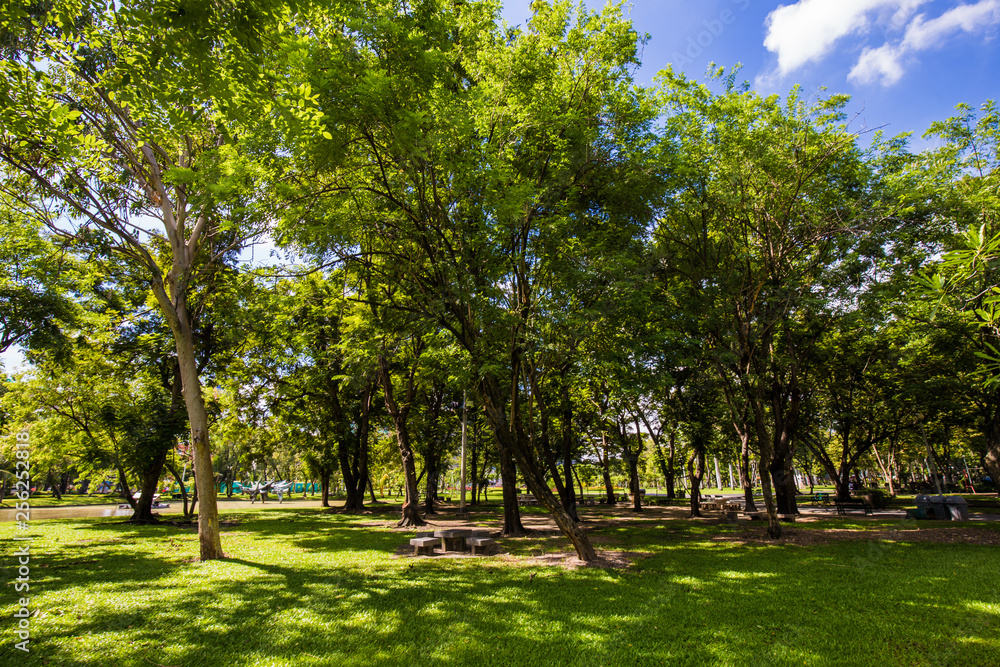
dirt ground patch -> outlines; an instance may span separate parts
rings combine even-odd
[[[474,556],[467,552],[442,552],[437,548],[433,555],[419,558],[486,558],[504,567],[528,567],[547,566],[567,568],[592,567],[621,570],[629,568],[638,560],[650,554],[614,549],[629,542],[619,531],[640,523],[657,524],[665,520],[685,518],[685,511],[678,508],[652,508],[641,514],[624,513],[620,515],[606,509],[594,510],[583,512],[584,525],[600,558],[591,562],[580,562],[549,516],[539,514],[522,514],[522,523],[531,532],[523,538],[500,536],[501,523],[496,520],[459,519],[444,512],[429,518],[426,527],[396,528],[394,522],[370,521],[363,525],[390,529],[410,537],[418,531],[431,531],[443,528],[468,528],[489,530],[498,543],[485,554]],[[902,543],[911,542],[1000,546],[1000,531],[965,525],[924,525],[914,521],[906,521],[894,527],[811,528],[785,525],[783,537],[777,542],[768,538],[765,524],[728,521],[717,516],[707,516],[677,524],[662,537],[665,541],[676,542],[693,540],[753,545],[788,545],[803,546],[824,545],[847,541]],[[413,557],[412,547],[406,542],[395,550],[396,557]],[[803,516],[806,525],[822,517]],[[686,525],[699,528],[697,533],[687,530]]]

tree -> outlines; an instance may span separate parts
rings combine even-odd
[[[559,268],[548,260],[561,248],[571,249],[593,229],[634,239],[650,216],[647,198],[639,195],[651,185],[641,159],[651,140],[652,109],[644,93],[631,85],[630,72],[636,64],[636,34],[614,6],[601,14],[573,13],[568,3],[537,3],[527,30],[498,35],[492,5],[449,5],[430,16],[423,7],[394,15],[381,34],[371,36],[374,53],[364,55],[380,65],[364,85],[375,93],[360,110],[362,131],[351,147],[351,166],[321,174],[312,189],[323,196],[325,221],[294,233],[305,243],[342,256],[357,256],[407,296],[406,307],[421,314],[425,326],[447,330],[469,354],[476,379],[477,398],[500,446],[507,527],[517,522],[512,465],[586,560],[596,557],[589,542],[548,486],[545,469],[526,430],[524,370],[545,277]],[[348,220],[365,220],[368,226],[354,236]]]
[[[62,460],[93,471],[109,468],[115,471],[124,499],[135,511],[130,521],[140,523],[154,522],[151,507],[167,455],[186,426],[176,365],[169,359],[154,359],[140,367],[124,365],[109,359],[101,345],[79,341],[70,358],[59,364],[41,361],[30,376],[16,385],[16,390],[4,397],[22,425],[38,422],[32,430],[32,439],[50,460]],[[142,492],[137,502],[130,493],[134,485]]]
[[[14,207],[0,203],[0,353],[16,345],[65,352],[70,344],[63,330],[77,323],[78,310],[72,298],[77,270],[75,259],[43,236],[37,222],[16,211]]]
[[[821,332],[833,321],[836,291],[845,265],[862,271],[881,250],[887,209],[878,176],[844,124],[843,95],[809,104],[794,89],[783,103],[776,97],[763,98],[736,85],[736,72],[715,74],[724,88],[719,94],[668,70],[661,75],[661,98],[666,115],[663,154],[675,177],[672,195],[657,232],[664,275],[677,282],[685,297],[677,300],[692,310],[690,320],[710,341],[709,355],[722,384],[736,431],[759,447],[765,503],[772,537],[781,536],[777,512],[795,512],[792,467],[795,437],[802,404],[804,365]],[[896,151],[896,143],[875,148]]]
[[[359,308],[346,291],[350,275],[345,271],[325,273],[310,273],[291,279],[277,280],[272,288],[265,287],[266,276],[258,276],[247,286],[242,309],[227,323],[248,333],[245,344],[229,373],[230,392],[236,412],[250,412],[263,408],[260,418],[282,428],[320,480],[323,506],[328,507],[331,477],[339,469],[346,491],[345,511],[356,512],[364,510],[364,493],[369,479],[368,446],[374,401],[377,391],[376,367],[373,358],[356,353],[356,339],[372,332],[357,331],[353,312]],[[234,412],[236,422],[242,421]]]
[[[1000,111],[994,101],[983,103],[978,115],[969,105],[959,105],[959,115],[933,125],[926,134],[943,140],[944,146],[923,153],[917,166],[933,199],[936,215],[953,231],[957,233],[942,259],[931,267],[932,275],[922,277],[923,292],[966,322],[970,329],[965,336],[967,343],[981,359],[979,391],[975,392],[981,426],[985,440],[980,452],[981,462],[994,480],[1000,480],[1000,306],[1000,291],[997,270],[1000,265]]]
[[[122,6],[92,0],[78,2],[68,0],[49,3],[16,2],[3,19],[6,50],[0,81],[0,161],[4,168],[3,192],[48,226],[55,236],[68,238],[100,255],[116,254],[144,276],[174,339],[195,456],[195,474],[201,494],[199,533],[202,560],[222,557],[209,439],[209,426],[198,366],[191,302],[192,292],[210,271],[260,231],[262,217],[253,211],[254,160],[242,148],[241,134],[251,134],[272,107],[265,103],[266,83],[280,80],[264,64],[280,66],[281,60],[265,56],[265,34],[275,34],[288,17],[285,4],[268,2],[198,5],[198,10],[145,0]],[[282,91],[279,84],[273,92],[280,101],[300,102],[292,116],[312,130],[322,130],[305,91]]]

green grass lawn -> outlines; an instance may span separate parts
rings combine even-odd
[[[61,499],[57,499],[49,492],[32,492],[30,496],[30,506],[35,507],[62,507],[86,505],[115,505],[126,502],[117,494],[101,494],[87,495],[65,494]],[[6,495],[0,507],[8,509],[14,508],[17,498],[11,495]]]
[[[995,666],[1000,652],[1000,588],[997,584],[999,547],[965,543],[933,543],[912,539],[913,523],[848,519],[792,527],[803,540],[772,544],[751,538],[746,525],[646,519],[603,522],[592,534],[599,549],[628,553],[633,563],[625,569],[573,568],[541,565],[537,555],[569,549],[561,536],[498,540],[502,555],[472,558],[394,556],[411,534],[381,527],[391,515],[343,516],[312,509],[269,506],[230,514],[222,539],[228,559],[199,564],[195,530],[168,524],[140,527],[102,519],[35,522],[25,534],[10,524],[0,525],[8,565],[15,534],[33,535],[31,568],[32,624],[31,654],[13,651],[14,636],[8,625],[2,633],[1,665],[161,665],[231,667],[246,665],[756,665],[918,665]],[[0,612],[9,624],[16,609],[12,567],[8,567]],[[996,541],[999,524],[963,525],[961,529]],[[854,539],[828,540],[824,528],[857,529]],[[948,524],[921,523],[919,530],[949,530]]]

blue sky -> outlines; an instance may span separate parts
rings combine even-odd
[[[694,78],[703,78],[710,61],[727,67],[742,62],[742,75],[758,92],[785,94],[797,83],[809,94],[824,86],[828,93],[848,93],[852,99],[847,112],[860,112],[855,128],[884,126],[886,134],[915,133],[914,149],[924,145],[918,138],[932,122],[953,115],[955,105],[964,102],[977,106],[988,99],[1000,99],[1000,0],[806,0],[781,2],[758,0],[631,0],[629,13],[637,29],[650,35],[637,81],[649,85],[657,71],[671,63]],[[530,0],[504,0],[503,16],[511,25],[523,24],[530,15]],[[592,10],[604,6],[603,0],[586,0]]]

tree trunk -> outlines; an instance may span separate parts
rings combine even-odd
[[[121,464],[116,462],[115,466],[119,479],[119,485],[121,488],[121,495],[134,511],[136,508],[136,503],[132,496],[128,480],[127,479],[126,474]]]
[[[637,512],[643,512],[641,495],[640,490],[641,486],[638,474],[638,455],[630,452],[628,461],[629,475],[629,483],[630,493],[632,497],[632,511]]]
[[[776,452],[771,461],[768,468],[774,487],[777,512],[781,514],[798,514],[797,505],[795,500],[796,488],[794,476],[791,467],[792,463],[791,452],[787,450],[782,452]]]
[[[499,452],[502,495],[504,514],[504,522],[501,532],[503,536],[521,537],[529,534],[521,522],[516,488],[517,484],[517,472],[512,455],[501,443]]]
[[[602,429],[601,437],[602,447],[598,459],[601,466],[602,477],[606,493],[606,503],[613,506],[616,502],[615,492],[610,473],[610,459],[609,461],[607,438],[606,434]]]
[[[358,431],[358,445],[359,473],[367,482],[372,503],[378,502],[375,496],[369,468],[369,439],[370,429],[371,407],[375,392],[375,381],[373,380],[367,383],[365,390],[362,392],[360,421]]]
[[[153,523],[158,520],[152,513],[153,496],[156,494],[158,482],[164,466],[165,452],[163,459],[145,469],[142,475],[140,483],[140,497],[136,505],[134,513],[130,520],[131,523],[144,524]]]
[[[478,505],[479,484],[478,463],[478,456],[479,450],[477,433],[474,425],[473,430],[474,436],[470,450],[470,468],[472,473],[471,478],[471,498],[470,505]]]
[[[208,417],[203,398],[192,332],[188,322],[186,308],[180,303],[174,311],[177,319],[171,322],[178,356],[183,395],[188,415],[191,440],[194,450],[194,465],[197,500],[201,505],[198,515],[198,530],[201,561],[223,558],[219,525],[216,490],[214,480],[210,446]]]
[[[676,471],[676,428],[672,428],[668,436],[668,450],[666,483],[667,487],[667,499],[676,499],[675,483]]]
[[[349,432],[347,428],[343,428],[339,436],[337,451],[342,477],[344,481],[346,498],[343,509],[344,513],[356,513],[364,510],[364,503],[365,479],[360,476],[358,468],[357,453],[358,445],[355,435]]]
[[[782,534],[782,528],[779,522],[772,488],[770,475],[765,473],[767,467],[773,459],[773,444],[767,429],[763,401],[757,400],[751,402],[754,418],[754,424],[760,449],[759,476],[768,522],[767,533],[773,539],[779,539]]]
[[[439,463],[435,443],[432,439],[428,444],[427,454],[425,457],[426,489],[424,507],[425,515],[432,515],[436,514],[434,503],[438,495],[439,469]]]
[[[542,430],[540,441],[542,450],[551,479],[556,488],[556,493],[565,510],[575,521],[579,521],[576,511],[575,492],[573,487],[571,467],[568,472],[570,477],[564,479],[563,473],[566,472],[565,467],[560,471],[559,466],[550,445],[549,428],[549,421],[547,412],[542,409],[539,401]]]
[[[321,495],[321,506],[325,508],[331,507],[330,502],[330,483],[332,475],[332,471],[327,467],[323,466],[319,471],[320,475]]]
[[[644,445],[640,428],[640,420],[636,414],[633,418],[636,431],[636,436],[638,445],[635,451],[632,450],[628,442],[627,434],[624,428],[622,428],[623,441],[628,451],[629,477],[630,493],[631,491],[634,512],[642,512],[641,484],[639,479],[638,470],[638,462],[643,450]]]
[[[570,396],[568,379],[569,365],[563,367],[561,381],[560,413],[561,423],[563,476],[566,488],[563,498],[563,504],[565,509],[576,522],[580,521],[577,509],[577,496],[573,486],[573,471],[572,454],[574,441],[572,428],[573,422],[573,410]],[[581,487],[580,497],[583,498],[583,491]]]
[[[741,443],[741,455],[739,467],[740,481],[742,487],[744,491],[744,497],[745,503],[744,510],[747,512],[757,512],[753,493],[754,487],[750,464],[750,448],[749,443],[750,437],[749,430],[745,429],[740,433]]]
[[[703,447],[699,446],[695,443],[692,443],[692,451],[687,463],[689,481],[690,481],[690,518],[701,517],[700,508],[700,491],[705,469],[705,455]]]
[[[173,475],[179,486],[183,502],[183,515],[185,519],[188,517],[188,498],[186,488],[181,476],[174,465],[168,461],[164,461],[164,465],[171,474]]]
[[[581,500],[585,498],[585,491],[584,486],[579,476],[578,472],[574,467],[573,471],[580,492],[579,496]]]
[[[192,498],[190,512],[192,516],[196,513],[196,507],[199,501],[199,485],[197,476],[194,476],[194,480]]]
[[[987,402],[982,410],[984,422],[984,430],[985,448],[980,454],[980,463],[989,475],[995,487],[1000,491],[1000,400],[994,393],[994,400]]]
[[[526,439],[520,429],[520,417],[515,399],[511,412],[515,418],[509,422],[499,383],[496,378],[487,373],[479,382],[481,404],[500,444],[502,453],[505,449],[516,459],[517,465],[528,487],[538,502],[550,512],[558,526],[574,545],[579,559],[585,561],[595,560],[597,556],[585,533],[566,511],[558,500],[551,492],[545,480],[542,468],[535,461],[529,448],[525,446]],[[513,376],[517,376],[516,359]]]
[[[407,423],[407,417],[415,388],[415,369],[411,369],[405,402],[401,404],[396,402],[391,375],[386,357],[380,354],[378,358],[379,371],[386,407],[394,423],[404,476],[406,494],[403,505],[401,518],[397,524],[398,527],[427,525],[418,510],[418,486],[414,455],[409,438]]]
[[[47,483],[52,490],[53,496],[56,500],[62,500],[62,495],[59,490],[58,485],[51,470],[48,471],[47,478]]]

